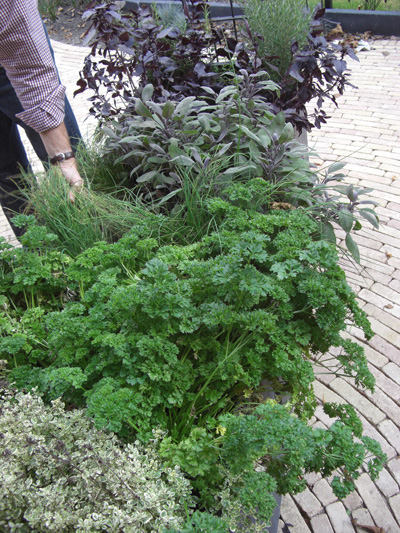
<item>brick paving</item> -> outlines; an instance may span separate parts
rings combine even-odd
[[[309,476],[307,489],[303,494],[284,498],[279,532],[345,533],[366,531],[355,526],[355,523],[383,529],[387,533],[400,532],[400,275],[400,39],[392,39],[373,41],[372,50],[359,53],[360,63],[350,61],[351,81],[358,89],[347,89],[343,96],[338,97],[339,108],[330,105],[325,108],[332,117],[320,131],[314,130],[308,137],[309,146],[314,148],[320,158],[315,161],[322,167],[343,159],[346,163],[347,181],[355,185],[374,188],[373,198],[380,204],[377,210],[382,225],[378,231],[367,224],[356,238],[362,255],[362,267],[358,268],[348,262],[343,262],[350,284],[358,296],[361,305],[370,318],[376,336],[367,343],[359,331],[352,331],[351,335],[364,347],[371,370],[376,379],[376,390],[374,394],[356,389],[350,379],[317,376],[315,388],[319,400],[351,403],[361,416],[366,434],[379,441],[388,457],[388,462],[378,481],[372,482],[367,474],[362,474],[356,484],[357,490],[342,502],[337,501],[327,481]],[[324,427],[329,421],[319,406],[316,412],[317,426]],[[318,513],[318,507],[312,495],[323,505]]]
[[[309,144],[319,155],[317,162],[321,166],[344,159],[347,163],[347,181],[356,185],[374,188],[373,198],[380,204],[377,210],[381,224],[380,230],[375,230],[366,223],[356,238],[362,255],[362,267],[356,267],[348,261],[343,262],[350,284],[358,296],[361,305],[369,316],[376,335],[368,343],[357,329],[348,332],[364,347],[372,373],[376,379],[376,394],[356,390],[351,380],[319,375],[314,387],[319,400],[349,402],[357,409],[363,422],[365,433],[379,441],[388,456],[388,462],[378,481],[372,482],[366,473],[357,480],[357,490],[340,503],[334,495],[327,481],[314,474],[307,476],[308,486],[304,493],[283,499],[279,533],[361,533],[366,530],[355,526],[355,522],[368,526],[378,533],[400,533],[400,268],[400,40],[395,38],[373,41],[371,50],[359,53],[360,62],[350,61],[351,81],[358,89],[349,88],[338,100],[339,108],[329,105],[324,109],[333,116],[320,131],[315,130],[308,136]],[[78,71],[81,67],[86,49],[53,42],[59,71],[84,135],[93,132],[94,122],[86,119],[88,107],[85,94],[72,98]],[[15,243],[13,234],[1,211],[0,216],[0,235]],[[324,428],[329,421],[320,406],[316,412],[315,425]]]

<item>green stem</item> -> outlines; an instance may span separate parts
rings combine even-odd
[[[233,350],[229,351],[229,341],[230,329],[227,333],[227,337],[226,354],[223,360],[218,363],[218,364],[203,385],[197,394],[189,409],[189,413],[192,411],[198,400],[203,394],[205,389],[206,389],[221,366],[222,366],[240,350],[249,343],[254,334],[249,334],[245,333],[239,338],[235,347]],[[188,424],[189,418],[188,416],[183,416],[181,422],[178,427],[178,431],[181,431],[184,425]],[[243,340],[246,336],[247,334],[247,339]],[[190,428],[193,422],[190,422]],[[193,421],[196,417],[192,417]]]
[[[127,419],[126,421],[130,427],[132,427],[137,432],[139,431],[138,426],[137,428],[137,424],[136,426],[131,419]]]

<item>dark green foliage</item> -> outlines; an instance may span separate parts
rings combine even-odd
[[[48,400],[61,396],[72,406],[85,406],[99,427],[110,429],[127,439],[150,440],[155,426],[169,432],[160,443],[160,453],[172,465],[178,464],[189,475],[205,509],[224,509],[231,525],[243,522],[243,513],[256,514],[261,521],[267,522],[274,504],[272,491],[295,492],[304,489],[303,473],[315,470],[327,475],[340,470],[343,476],[334,483],[337,494],[346,495],[366,460],[373,476],[383,463],[380,450],[372,440],[353,441],[361,433],[352,411],[337,406],[329,413],[341,418],[327,431],[310,429],[304,421],[312,415],[315,405],[312,384],[314,377],[312,362],[332,347],[342,347],[341,372],[354,378],[359,385],[372,388],[374,383],[361,348],[340,336],[349,323],[362,328],[368,338],[372,335],[366,316],[359,307],[340,267],[334,245],[313,239],[317,226],[302,210],[277,211],[265,214],[234,204],[257,202],[257,187],[246,192],[239,187],[229,190],[234,203],[217,198],[208,201],[208,210],[220,230],[189,246],[161,246],[140,226],[114,244],[99,243],[73,259],[46,248],[50,238],[40,227],[30,226],[24,241],[32,248],[3,250],[0,259],[3,274],[0,355],[9,360],[11,378],[20,387],[37,387]],[[246,398],[254,396],[260,403],[260,384],[265,378],[278,396],[290,394],[292,398],[289,408],[271,402],[254,409]],[[56,295],[42,299],[43,290]],[[253,465],[259,463],[262,469],[254,471]],[[292,408],[300,419],[289,413]]]
[[[207,513],[203,513],[196,511],[184,525],[178,530],[168,530],[168,533],[229,533],[229,529],[225,522],[221,519],[215,516],[213,516]]]
[[[375,479],[378,473],[375,467],[387,459],[375,441],[370,442],[369,437],[363,437],[361,442],[354,440],[361,435],[358,423],[356,430],[348,422],[347,413],[353,409],[349,406],[331,406],[330,415],[339,417],[328,430],[314,429],[289,412],[291,405],[280,405],[271,399],[254,409],[249,407],[240,413],[221,415],[214,440],[204,430],[194,429],[188,439],[176,445],[168,438],[161,443],[161,456],[170,460],[170,464],[179,464],[183,470],[193,475],[193,486],[211,506],[219,487],[228,479],[231,493],[235,494],[234,500],[240,503],[241,514],[235,516],[235,510],[231,509],[233,519],[244,524],[246,517],[257,515],[259,520],[267,522],[273,511],[275,504],[273,493],[295,493],[303,491],[307,487],[303,474],[314,471],[321,472],[325,478],[334,472],[341,474],[335,476],[332,486],[336,495],[342,498],[354,490],[354,480],[361,476],[363,464],[367,464],[371,477]],[[197,477],[194,476],[197,455]]]
[[[196,245],[187,247],[169,246],[158,249],[155,239],[143,239],[139,232],[134,232],[112,245],[101,244],[88,250],[66,265],[58,281],[64,285],[57,290],[73,290],[75,295],[59,310],[40,312],[42,326],[38,329],[36,321],[31,325],[32,307],[22,312],[21,289],[11,280],[10,302],[19,302],[17,310],[8,309],[4,314],[4,335],[1,352],[10,357],[10,332],[14,343],[15,370],[13,374],[19,385],[21,372],[25,376],[24,364],[30,363],[31,346],[35,344],[35,360],[52,362],[51,366],[42,370],[38,386],[52,397],[62,393],[78,404],[85,404],[99,425],[127,435],[135,428],[141,438],[146,438],[157,424],[163,427],[178,441],[189,434],[193,423],[202,427],[210,418],[235,407],[237,389],[257,388],[262,378],[268,377],[275,390],[292,393],[298,399],[297,412],[310,409],[313,401],[311,385],[314,378],[312,363],[313,354],[324,353],[332,346],[343,347],[344,371],[362,385],[372,387],[373,380],[363,355],[352,350],[352,345],[339,336],[350,320],[372,335],[367,320],[359,308],[339,266],[334,248],[323,241],[314,241],[315,224],[301,211],[279,211],[269,215],[243,210],[221,200],[210,201],[210,209],[220,220],[220,232],[206,237]],[[22,271],[26,262],[42,256],[22,250],[18,256],[22,264],[12,265],[14,271]],[[8,268],[10,254],[3,252],[2,263]],[[29,349],[21,344],[21,339],[31,339]],[[10,319],[14,321],[12,333],[8,325]],[[49,264],[48,278],[54,277]]]
[[[358,250],[349,232],[361,228],[356,212],[376,228],[377,216],[358,197],[368,191],[342,185],[341,164],[331,166],[322,177],[310,171],[307,151],[295,142],[293,125],[285,123],[285,114],[301,111],[309,97],[323,91],[324,80],[341,91],[345,83],[343,54],[331,69],[324,70],[336,57],[314,30],[309,36],[309,49],[302,53],[293,45],[295,59],[282,82],[282,91],[268,79],[257,56],[257,38],[246,27],[252,45],[251,54],[243,42],[215,53],[230,60],[231,74],[213,72],[215,56],[204,62],[204,50],[222,36],[195,27],[194,14],[200,5],[193,1],[191,27],[161,28],[146,10],[127,18],[119,16],[115,6],[101,5],[91,11],[104,42],[101,66],[87,61],[81,86],[98,90],[95,111],[107,117],[117,112],[100,95],[100,84],[124,99],[129,113],[104,129],[109,160],[117,154],[124,181],[130,174],[133,204],[127,212],[125,203],[85,192],[74,201],[52,227],[60,240],[29,217],[20,217],[17,223],[28,227],[19,250],[0,243],[0,356],[8,359],[9,377],[19,387],[36,388],[47,402],[61,396],[70,408],[83,407],[98,427],[113,431],[126,440],[152,441],[164,464],[182,469],[195,491],[197,513],[186,508],[187,522],[182,531],[255,533],[266,527],[275,505],[274,493],[297,493],[305,488],[304,474],[315,471],[326,477],[336,473],[332,486],[338,497],[347,496],[365,466],[374,480],[385,459],[378,443],[362,435],[361,423],[352,407],[326,403],[324,412],[336,419],[327,431],[307,426],[316,406],[313,387],[315,365],[334,359],[336,373],[354,379],[356,385],[373,390],[374,382],[361,346],[341,336],[348,326],[357,326],[368,339],[373,335],[365,313],[360,309],[339,265],[332,222],[337,222],[345,232],[348,250],[358,259]],[[125,82],[134,72],[142,77],[138,89]],[[295,86],[291,112],[283,101]],[[310,126],[306,116],[292,121],[301,128]],[[109,185],[107,171],[100,180],[100,189]],[[118,241],[111,243],[126,227],[134,227]],[[312,81],[315,76],[322,85],[316,89]]]

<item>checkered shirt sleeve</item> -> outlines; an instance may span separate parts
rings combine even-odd
[[[0,64],[4,67],[24,110],[16,116],[37,131],[42,132],[55,128],[64,121],[64,100],[65,88],[60,84],[52,56],[47,41],[40,16],[37,7],[37,0],[0,0]]]

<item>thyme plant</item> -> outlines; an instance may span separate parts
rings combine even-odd
[[[120,531],[145,533],[173,528],[180,529],[186,521],[186,510],[194,505],[190,483],[178,469],[165,466],[157,453],[154,442],[144,446],[138,443],[124,445],[112,435],[95,429],[91,420],[80,410],[66,411],[61,401],[57,400],[50,405],[44,405],[40,397],[34,394],[18,392],[6,386],[3,380],[0,390],[0,486],[2,496],[0,500],[0,527],[2,531],[106,531],[116,533]]]

